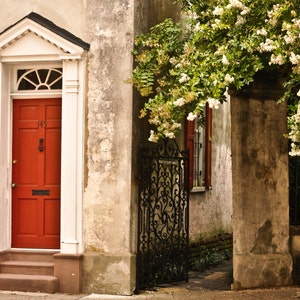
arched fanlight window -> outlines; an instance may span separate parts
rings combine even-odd
[[[62,89],[62,68],[57,68],[55,69],[19,69],[17,72],[17,90],[53,90]]]

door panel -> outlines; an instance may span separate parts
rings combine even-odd
[[[36,162],[38,159],[38,154],[35,150],[36,142],[38,137],[38,133],[36,129],[32,128],[19,128],[19,135],[18,140],[16,145],[19,149],[17,154],[18,158],[18,171],[15,175],[15,181],[18,182],[23,183],[23,185],[29,185],[27,184],[34,185],[37,181],[37,175],[38,171]]]
[[[49,99],[19,100],[14,100],[13,109],[13,151],[12,182],[16,184],[12,189],[12,247],[23,248],[51,248],[55,249],[59,248],[60,240],[60,185],[61,119],[61,99]]]
[[[45,185],[55,185],[59,187],[60,179],[60,152],[58,155],[56,150],[57,146],[60,142],[61,135],[60,134],[60,130],[54,129],[50,129],[46,131],[45,144],[45,170],[47,170],[45,173]]]
[[[44,207],[45,223],[45,235],[48,236],[59,235],[60,229],[59,223],[56,223],[50,221],[54,219],[55,219],[58,214],[59,214],[60,210],[60,203],[59,199],[47,199],[46,198]]]
[[[37,230],[38,224],[36,223],[37,219],[37,213],[38,209],[37,204],[37,199],[27,199],[19,198],[18,205],[17,217],[18,216],[19,216],[18,220],[18,232],[24,236],[33,236]],[[31,223],[27,221],[31,219]]]

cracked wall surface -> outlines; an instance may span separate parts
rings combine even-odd
[[[231,142],[230,109],[230,103],[228,102],[222,104],[218,110],[213,110],[212,122],[212,159],[211,157],[212,173],[211,175],[212,183],[211,189],[202,192],[190,193],[190,237],[195,240],[200,234],[209,236],[211,235],[215,235],[221,232],[232,233],[232,183],[231,160]]]
[[[87,146],[86,159],[87,175],[83,204],[83,229],[84,251],[85,255],[83,263],[84,267],[84,275],[83,290],[89,292],[99,292],[117,294],[131,294],[133,290],[134,269],[132,269],[131,260],[133,253],[131,237],[132,230],[131,223],[132,153],[132,87],[124,81],[131,75],[133,60],[131,53],[133,49],[135,1],[131,0],[105,1],[89,0],[87,4],[87,13],[89,40],[91,46],[88,59],[87,130]]]
[[[149,12],[156,7],[158,1],[130,0],[102,1],[96,0],[87,0],[88,39],[91,46],[88,58],[87,130],[86,173],[85,188],[83,204],[83,237],[84,243],[83,278],[83,291],[88,293],[92,292],[129,295],[133,293],[135,286],[135,269],[136,225],[137,211],[136,206],[137,164],[136,153],[141,128],[137,129],[137,125],[133,122],[138,105],[134,96],[132,86],[125,82],[131,75],[133,67],[133,59],[132,52],[135,35],[148,29],[152,22],[156,24],[158,16]],[[165,16],[165,13],[172,14],[173,1],[163,0],[160,6],[160,17]]]
[[[232,137],[233,209],[234,253],[234,288],[238,289],[243,288],[268,287],[289,285],[291,281],[292,262],[289,250],[289,229],[288,168],[288,140],[283,136],[286,131],[286,103],[278,105],[277,100],[281,96],[280,84],[282,79],[264,73],[249,88],[238,94],[234,94],[231,99]]]

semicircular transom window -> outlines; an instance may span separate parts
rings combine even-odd
[[[17,70],[17,90],[62,90],[62,68],[49,69],[45,69],[41,68],[42,69],[21,69]]]

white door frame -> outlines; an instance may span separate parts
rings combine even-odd
[[[0,238],[0,251],[10,249],[11,245],[11,173],[12,159],[11,155],[12,147],[12,101],[16,98],[62,97],[62,126],[61,159],[61,238],[60,253],[77,254],[82,252],[82,210],[84,146],[84,95],[86,62],[85,57],[86,51],[80,47],[65,40],[30,20],[25,19],[0,36],[0,93],[1,97],[0,106],[0,220],[1,233]],[[42,64],[50,67],[60,65],[63,70],[63,87],[60,93],[40,91],[26,92],[15,91],[14,74],[17,68],[29,64],[34,66]],[[33,43],[39,47],[36,54],[36,47],[30,47]]]

